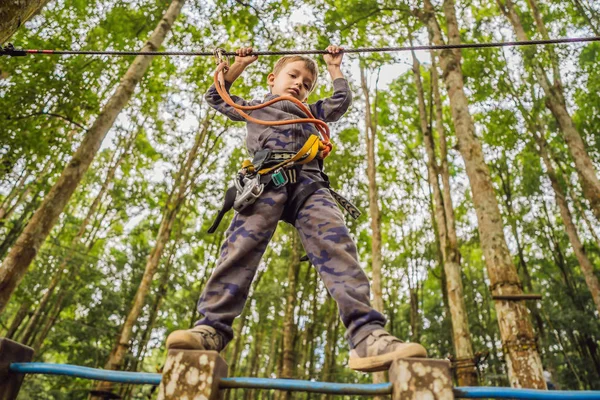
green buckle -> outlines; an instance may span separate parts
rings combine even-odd
[[[271,178],[275,187],[279,187],[283,186],[288,183],[288,179],[287,175],[282,168],[280,168],[276,170],[276,171],[272,173]]]

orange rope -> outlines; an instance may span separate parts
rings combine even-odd
[[[251,122],[268,126],[277,126],[300,123],[312,123],[321,134],[323,138],[322,143],[324,147],[322,151],[323,158],[327,157],[330,153],[333,147],[330,141],[330,131],[328,126],[325,122],[315,118],[307,107],[300,100],[288,95],[280,96],[267,102],[254,106],[242,106],[235,103],[228,94],[225,88],[224,76],[223,71],[226,65],[225,63],[220,63],[217,68],[214,75],[215,88],[219,94],[227,104],[233,107],[242,117]],[[281,121],[269,121],[257,119],[247,114],[242,110],[249,111],[263,108],[280,101],[291,101],[299,107],[308,117]]]

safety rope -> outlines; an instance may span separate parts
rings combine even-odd
[[[243,117],[247,120],[254,123],[269,126],[278,126],[292,124],[313,123],[323,138],[320,140],[314,135],[309,138],[301,150],[293,157],[278,164],[273,167],[258,171],[262,175],[293,162],[297,164],[304,164],[313,160],[317,155],[320,150],[322,159],[327,157],[331,151],[333,146],[330,142],[330,131],[328,125],[323,121],[315,118],[308,107],[299,100],[289,95],[284,95],[255,106],[244,106],[236,104],[229,95],[225,87],[224,72],[227,65],[225,62],[220,62],[215,71],[214,76],[214,81],[216,90],[225,102],[232,107]],[[244,112],[263,108],[281,101],[291,101],[301,109],[308,117],[278,121],[268,121],[255,118]],[[219,58],[224,54],[219,51]]]
[[[344,53],[400,52],[404,51],[421,50],[469,49],[474,48],[506,47],[519,46],[562,44],[600,41],[600,36],[593,37],[563,38],[554,39],[534,40],[501,42],[479,43],[470,43],[435,45],[406,46],[392,47],[370,47],[351,49],[343,49]],[[213,56],[213,51],[120,51],[74,50],[52,50],[30,49],[17,49],[11,43],[3,48],[0,48],[0,56],[24,56],[28,54],[67,55],[95,55],[128,56],[146,55],[157,56]],[[278,50],[274,51],[254,51],[248,55],[289,55],[298,54],[305,55],[328,54],[328,50]],[[236,52],[224,52],[223,56],[235,56]]]

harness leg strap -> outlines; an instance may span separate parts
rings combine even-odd
[[[299,211],[302,206],[311,195],[318,190],[322,188],[329,188],[329,182],[323,181],[317,181],[309,184],[296,194],[292,200],[286,205],[282,218],[285,221],[293,225],[296,219],[297,215]]]
[[[237,190],[235,186],[231,186],[226,192],[224,202],[222,207],[210,228],[208,229],[208,233],[214,233],[218,227],[222,219],[227,212],[232,209],[236,198]]]

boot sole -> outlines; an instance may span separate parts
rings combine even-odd
[[[414,343],[408,346],[403,346],[403,348],[393,352],[371,357],[351,357],[349,360],[348,367],[354,370],[364,372],[375,372],[388,370],[393,361],[397,359],[408,358],[426,358],[427,354],[425,348],[419,344]]]
[[[186,331],[175,331],[168,336],[166,343],[167,350],[175,349],[180,350],[212,350],[208,349],[195,338],[195,335],[190,333]]]

